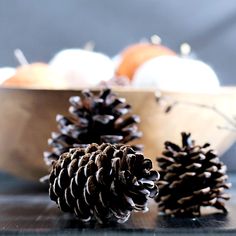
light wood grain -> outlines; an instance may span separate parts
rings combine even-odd
[[[51,131],[57,131],[57,126],[55,120],[56,114],[68,114],[69,98],[71,96],[80,94],[80,91],[66,91],[32,90],[8,89],[0,88],[0,108],[1,112],[0,119],[0,168],[21,177],[36,180],[47,172],[47,167],[45,167],[42,156],[43,151],[48,150],[47,140],[50,136]],[[168,114],[163,113],[164,107],[156,103],[154,92],[150,90],[116,89],[117,93],[126,98],[129,103],[133,105],[133,112],[141,116],[140,128],[143,132],[143,138],[135,143],[143,143],[145,147],[144,152],[149,157],[155,162],[155,158],[160,155],[163,148],[164,141],[169,140],[176,142],[180,142],[180,132],[185,131],[193,133],[193,136],[199,144],[209,142],[222,154],[235,141],[235,133],[224,130],[218,130],[217,125],[225,125],[225,120],[218,116],[213,111],[196,107],[183,105],[178,105]],[[236,88],[223,88],[216,94],[194,94],[180,93],[162,92],[163,95],[181,101],[190,101],[203,104],[215,105],[227,115],[232,116],[236,113]]]

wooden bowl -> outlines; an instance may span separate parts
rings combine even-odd
[[[70,96],[79,95],[81,91],[37,90],[11,89],[0,88],[0,107],[1,111],[0,122],[0,168],[13,174],[27,179],[36,180],[47,173],[47,168],[43,161],[43,152],[49,149],[47,141],[52,131],[57,131],[57,125],[54,119],[58,113],[67,115],[69,104],[68,100]],[[166,114],[163,105],[156,102],[155,91],[127,89],[119,89],[115,91],[122,97],[125,97],[129,103],[133,105],[133,112],[141,116],[140,128],[143,132],[143,138],[135,143],[143,143],[145,147],[144,151],[146,156],[150,158],[155,162],[155,158],[160,155],[163,148],[164,141],[169,140],[176,142],[180,142],[180,132],[184,131],[191,132],[195,140],[200,144],[204,144],[204,142],[210,142],[215,149],[221,154],[229,148],[235,140],[236,132],[220,129],[217,127],[227,125],[226,121],[220,115],[216,114],[213,110],[185,104],[181,103],[173,108],[172,111]],[[185,101],[212,106],[214,105],[221,111],[231,117],[236,114],[236,87],[223,88],[216,94],[195,94],[166,92],[162,92],[162,96],[166,97],[170,101]]]

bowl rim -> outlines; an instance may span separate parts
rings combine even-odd
[[[219,89],[210,92],[208,91],[198,92],[176,91],[166,90],[162,90],[151,88],[136,88],[128,86],[120,87],[122,86],[114,86],[108,87],[104,86],[98,87],[84,87],[73,89],[53,89],[47,88],[49,89],[43,88],[32,88],[14,87],[10,87],[0,86],[0,92],[4,91],[15,92],[13,91],[30,92],[47,92],[76,92],[76,91],[80,92],[87,89],[93,91],[97,92],[101,90],[101,89],[108,88],[112,89],[115,92],[130,92],[134,93],[145,92],[157,93],[166,94],[177,94],[182,95],[180,94],[193,95],[212,95],[229,94],[234,93],[236,96],[236,86],[220,86]]]

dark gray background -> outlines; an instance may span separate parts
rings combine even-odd
[[[48,61],[55,53],[64,48],[77,47],[81,47],[89,40],[93,40],[96,44],[96,50],[106,53],[112,56],[121,50],[122,48],[130,43],[136,42],[145,37],[149,37],[155,33],[161,36],[165,44],[175,50],[178,50],[180,43],[186,41],[191,44],[192,48],[199,58],[210,64],[216,71],[223,85],[235,85],[236,63],[236,0],[167,0],[163,1],[159,0],[121,0],[117,1],[107,0],[15,0],[0,0],[0,66],[15,66],[17,63],[13,55],[14,48],[19,48],[23,50],[29,61]]]
[[[188,42],[198,57],[212,66],[217,73],[223,85],[231,85],[236,84],[236,0],[134,0],[63,0],[0,0],[0,67],[5,66],[16,66],[17,63],[13,55],[14,48],[21,48],[29,61],[43,61],[47,62],[55,53],[64,48],[78,47],[82,47],[87,41],[92,40],[96,43],[96,50],[106,53],[111,56],[115,55],[119,51],[130,43],[134,43],[145,37],[149,37],[154,34],[158,34],[166,45],[173,49],[178,51],[179,45],[183,42]],[[230,166],[232,171],[236,169],[235,160],[236,144],[223,157],[224,161]]]

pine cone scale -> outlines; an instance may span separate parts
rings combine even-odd
[[[89,210],[89,205],[87,205],[86,201],[82,200],[84,199],[82,198],[76,200],[76,204],[74,208],[74,211],[76,215],[84,221],[86,222],[90,220],[91,218],[91,212]]]
[[[54,185],[50,184],[49,189],[49,195],[51,200],[53,201],[57,201],[58,196],[56,195],[54,189],[53,191],[53,186]]]
[[[64,195],[66,203],[70,208],[73,208],[75,204],[74,198],[75,199],[72,195],[71,193],[71,189],[70,188],[66,188],[65,191],[65,197]]]
[[[73,198],[76,198],[77,194],[83,194],[83,192],[81,188],[80,189],[76,183],[76,182],[75,178],[72,178],[69,188],[70,190],[70,192]],[[86,182],[86,180],[84,180],[83,183],[84,185]]]
[[[67,204],[64,198],[59,198],[57,201],[57,203],[60,209],[65,212],[71,212],[71,210],[69,206]]]
[[[57,178],[58,185],[61,189],[64,188],[65,188],[69,185],[70,181],[68,173],[66,170],[67,169],[62,169],[59,174],[58,179]]]

